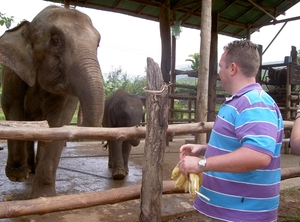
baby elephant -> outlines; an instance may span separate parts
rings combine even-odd
[[[123,89],[119,89],[105,100],[105,105],[103,121],[103,127],[129,127],[139,125],[142,119],[143,113],[142,103],[140,98],[138,96],[130,94]],[[110,168],[112,168],[112,178],[116,180],[124,179],[128,172],[128,161],[131,149],[131,146],[138,146],[141,140],[137,139],[138,140],[127,140],[123,141],[115,140],[108,140],[109,157],[108,166]]]

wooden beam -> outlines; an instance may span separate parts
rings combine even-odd
[[[0,218],[11,218],[29,215],[42,214],[76,209],[80,209],[95,206],[109,204],[113,204],[121,202],[140,198],[141,185],[134,185],[125,187],[117,188],[95,192],[68,195],[43,198],[32,199],[30,200],[16,201],[0,202]],[[164,181],[162,191],[163,194],[179,193],[183,193],[183,189],[175,189],[175,181]]]

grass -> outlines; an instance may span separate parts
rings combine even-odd
[[[3,112],[1,108],[0,109],[0,120],[6,120],[6,119]]]
[[[77,124],[77,109],[71,121],[71,123]],[[1,108],[0,109],[0,120],[6,120],[5,116]]]

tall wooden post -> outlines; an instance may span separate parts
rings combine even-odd
[[[215,113],[217,98],[216,90],[217,84],[218,70],[217,72],[218,62],[218,33],[217,29],[218,19],[218,13],[214,13],[212,16],[212,29],[210,54],[209,73],[208,97],[208,110],[207,121],[212,122],[216,121],[215,120]],[[207,141],[210,136],[210,132],[209,132],[205,135],[207,135]]]
[[[163,78],[166,83],[169,83],[170,81],[171,60],[171,42],[170,21],[170,14],[169,10],[170,6],[169,0],[164,0],[164,3],[161,5],[159,19],[160,28],[161,42],[161,48],[162,46],[161,55],[161,67]]]
[[[161,70],[157,64],[151,58],[147,58],[147,78],[148,82],[147,86],[146,95],[147,119],[145,144],[143,160],[141,198],[141,206],[140,221],[153,222],[161,221],[161,205],[163,182],[163,159],[166,146],[167,131],[168,125],[168,89],[163,80]]]
[[[64,3],[64,7],[66,8],[70,8],[70,0],[65,0]]]
[[[200,56],[200,64],[198,74],[197,96],[196,105],[196,118],[197,122],[207,122],[208,102],[208,97],[209,63],[210,52],[211,38],[211,22],[212,4],[212,0],[202,0],[201,23],[201,33]],[[196,134],[196,143],[202,144],[206,143],[206,134]]]

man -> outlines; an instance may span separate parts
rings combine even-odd
[[[295,120],[291,134],[290,139],[290,144],[289,144],[293,153],[296,154],[300,154],[300,123],[299,125],[300,119],[300,101],[297,107],[298,107],[296,114]]]
[[[220,68],[219,75],[224,89],[233,95],[225,101],[221,107],[212,130],[208,145],[187,144],[180,147],[180,156],[179,167],[182,173],[188,178],[188,173],[198,173],[203,172],[203,182],[199,192],[210,198],[210,202],[199,196],[195,197],[194,207],[201,213],[213,219],[209,221],[222,221],[265,222],[276,221],[279,201],[281,173],[280,162],[280,150],[284,133],[282,117],[279,108],[271,97],[256,82],[256,77],[260,64],[260,58],[258,50],[258,46],[247,40],[230,42],[225,48],[219,63]],[[198,157],[204,155],[203,159]]]

